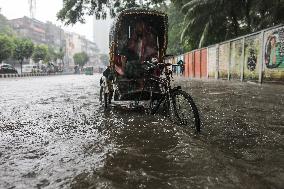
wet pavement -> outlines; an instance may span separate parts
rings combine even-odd
[[[99,102],[99,75],[90,76],[80,75],[5,79],[0,80],[0,188],[142,188],[268,188],[284,188],[284,85],[256,85],[247,83],[215,81],[184,81],[179,82],[193,97],[200,111],[202,124],[202,134],[196,134],[193,129],[180,127],[173,124],[162,115],[147,115],[140,109],[131,109],[118,105],[105,111]]]

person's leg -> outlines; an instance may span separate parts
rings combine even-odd
[[[108,97],[109,93],[104,93],[104,103],[106,109],[107,107],[107,103],[108,105],[107,100],[108,102]]]
[[[100,90],[100,95],[99,100],[102,104],[102,99],[103,87],[101,85]]]
[[[113,93],[114,91],[112,82],[109,80],[107,81],[108,91],[109,89],[108,103],[111,104],[112,96],[113,98]]]
[[[110,90],[109,95],[108,103],[111,104],[111,102],[113,95],[113,91],[111,91]]]

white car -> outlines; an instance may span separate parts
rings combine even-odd
[[[39,73],[41,71],[38,67],[37,65],[33,64],[26,64],[28,65],[23,65],[22,70],[23,73]]]

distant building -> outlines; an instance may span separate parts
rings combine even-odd
[[[46,27],[45,23],[42,22],[35,19],[32,19],[25,16],[26,17],[11,20],[8,22],[12,25],[11,26],[13,29],[19,36],[31,39],[35,44],[46,44]]]
[[[64,67],[74,68],[74,62],[73,57],[75,53],[86,52],[90,58],[89,65],[95,64],[97,61],[98,48],[96,44],[92,42],[85,37],[75,33],[65,32],[64,30],[50,22],[44,23],[35,19],[30,18],[25,16],[21,18],[10,20],[9,22],[11,26],[18,36],[31,39],[35,44],[43,44],[47,45],[52,48],[56,51],[59,51],[61,47],[65,52],[64,63]]]
[[[46,41],[46,43],[50,46],[54,48],[58,51],[62,48],[65,49],[66,45],[65,33],[64,30],[59,27],[55,25],[50,22],[48,22],[44,25],[46,26],[45,32],[46,30],[46,37],[45,35]]]
[[[87,65],[90,66],[92,66],[96,64],[97,60],[98,49],[96,44],[85,38],[85,37],[75,33],[67,32],[65,33],[66,43],[66,52],[68,59],[67,57],[66,61],[69,67],[73,67],[75,66],[73,58],[74,54],[82,52],[85,52],[89,57],[89,61]]]
[[[61,48],[65,47],[65,43],[66,43],[64,35],[64,30],[50,22],[44,23],[35,19],[32,19],[26,16],[21,18],[15,19],[9,21],[11,26],[13,29],[19,36],[31,39],[35,44],[45,44],[55,49],[55,50],[59,50]]]

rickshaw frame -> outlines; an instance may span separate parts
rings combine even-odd
[[[135,9],[129,9],[121,12],[117,17],[110,32],[110,61],[109,66],[111,71],[114,76],[114,83],[115,89],[114,100],[125,101],[133,101],[138,104],[141,101],[150,101],[149,104],[150,113],[155,114],[163,103],[172,121],[182,125],[188,125],[189,122],[192,122],[191,126],[194,126],[199,133],[200,129],[200,121],[197,108],[193,100],[189,94],[181,90],[180,86],[172,88],[171,86],[172,74],[169,68],[167,67],[172,65],[164,62],[165,60],[168,41],[168,18],[166,14],[155,10]],[[126,44],[120,44],[120,32],[128,26],[123,26],[123,22],[127,23],[129,28],[128,43],[131,37],[131,27],[130,22],[136,23],[134,22],[138,20],[139,25],[142,19],[147,20],[144,18],[153,18],[153,20],[149,19],[150,24],[155,24],[156,30],[160,30],[156,34],[157,56],[157,61],[149,60],[149,58],[145,56],[148,60],[142,60],[142,53],[139,53],[140,57],[138,63],[143,64],[143,76],[129,79],[124,77],[117,69],[118,65],[120,65],[122,56],[120,54],[121,46]],[[136,91],[123,91],[122,95],[120,87],[124,81],[129,85],[133,82],[139,85],[141,82],[143,86]],[[184,108],[180,105],[186,105],[190,110],[184,112]],[[134,19],[130,21],[125,21],[127,17]],[[164,74],[164,79],[160,76]],[[188,115],[193,115],[189,119]],[[172,118],[171,114],[175,115]],[[183,102],[179,103],[181,99]],[[155,22],[161,22],[159,23],[153,23]],[[141,50],[140,52],[145,52]]]

